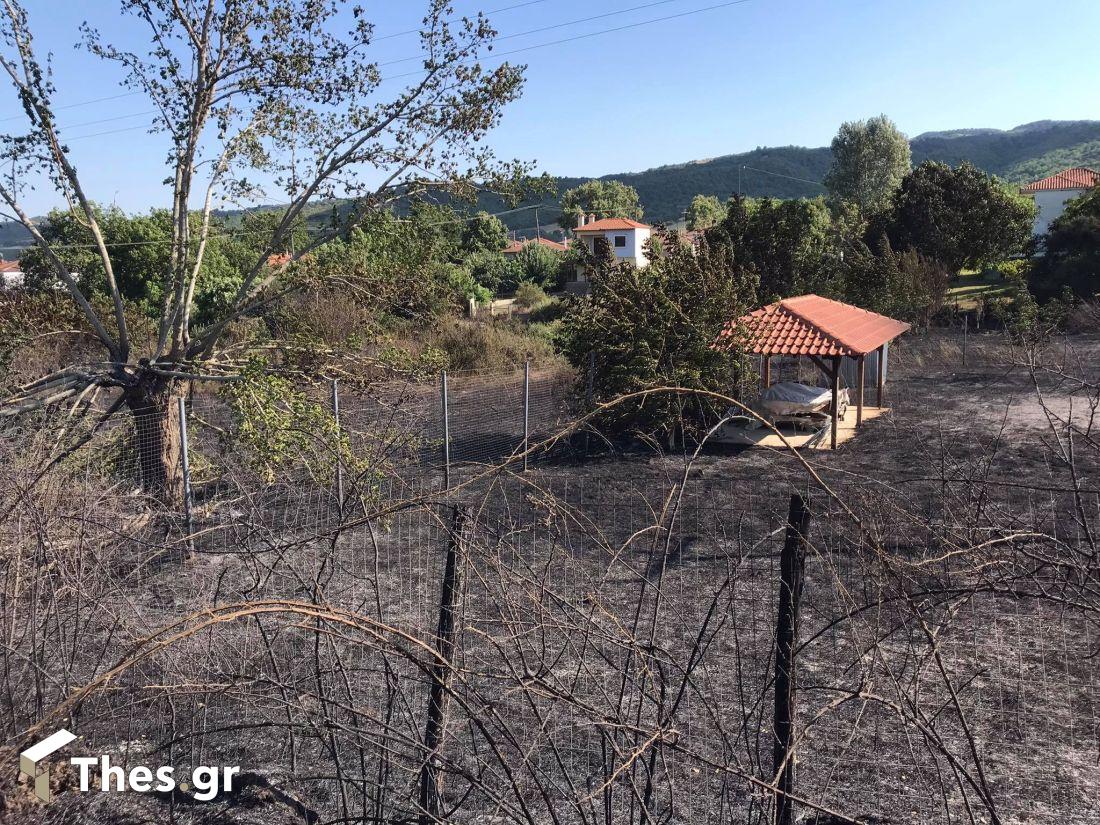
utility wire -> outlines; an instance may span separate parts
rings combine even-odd
[[[532,45],[494,54],[487,54],[481,58],[462,61],[468,64],[484,59],[502,58],[517,54],[631,29],[745,3],[751,0],[731,0],[719,4],[578,35],[549,42]],[[495,38],[492,43],[592,21],[682,0],[657,0],[653,2],[611,12]],[[147,128],[146,126],[136,126],[64,138],[68,141],[96,137]],[[64,127],[70,129],[139,116],[136,114],[100,119]],[[57,107],[58,110],[134,95],[137,91],[125,94]],[[423,69],[383,77],[381,82],[423,74]],[[383,62],[378,66],[385,66],[425,58],[422,54]],[[497,12],[534,4],[530,2],[497,10]],[[1,122],[19,119],[20,115],[0,119]]]
[[[548,206],[544,204],[534,204],[491,213],[475,214],[470,216],[423,224],[427,228],[466,223],[486,217],[498,217],[519,212],[542,209],[561,211],[560,207]],[[171,244],[171,238],[164,239],[122,242],[110,242],[103,244],[109,248],[120,248]],[[230,230],[224,232],[210,233],[209,237],[213,238],[260,234],[270,234],[270,230]],[[92,243],[86,244],[50,244],[49,249],[56,250],[98,249],[99,245]],[[33,242],[29,245],[0,246],[4,250],[23,250],[37,246],[37,242]],[[302,227],[300,231],[311,232],[325,232],[327,227]],[[402,218],[396,222],[413,225],[417,222]]]
[[[683,0],[656,0],[648,3],[584,18],[554,24],[516,33],[496,37],[490,42],[495,43],[503,41],[567,27],[641,10],[674,2],[683,2]],[[429,57],[428,53],[422,53],[408,57],[387,61],[377,64],[382,67]]]
[[[54,107],[54,111],[59,111],[135,96],[144,92],[137,90]],[[549,0],[528,0],[524,2],[496,9],[485,13],[487,16],[547,2]],[[405,35],[420,33],[422,29],[411,29],[374,38],[369,43],[374,43]],[[26,116],[21,114],[0,118],[0,123],[21,119]],[[464,16],[457,16],[444,21],[448,23],[460,22]]]
[[[825,189],[825,185],[820,181],[805,179],[773,172],[767,170],[761,169],[746,165],[742,165],[741,168],[768,175],[793,181],[801,182],[815,185]]]

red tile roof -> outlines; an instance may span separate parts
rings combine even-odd
[[[770,355],[787,355],[850,356],[867,354],[911,328],[909,324],[843,303],[811,294],[787,299],[764,307],[729,323],[720,334],[716,346],[721,347],[722,340],[743,336],[749,353]]]
[[[604,218],[583,226],[579,226],[574,229],[574,233],[612,231],[617,230],[626,230],[642,228],[651,229],[649,225],[629,219],[619,218]]]
[[[20,272],[21,270],[19,261],[5,261],[0,258],[0,273],[5,273]]]
[[[527,244],[534,243],[553,249],[557,251],[564,252],[568,250],[568,246],[561,243],[539,237],[535,239],[515,240],[511,241],[502,251],[503,254],[518,254]]]
[[[1086,167],[1075,167],[1021,187],[1021,192],[1026,193],[1049,190],[1080,189],[1087,189],[1100,183],[1100,172]]]

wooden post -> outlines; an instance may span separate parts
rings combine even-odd
[[[763,383],[763,389],[766,389],[771,386],[771,355],[763,355],[763,375],[762,379]]]
[[[841,356],[832,356],[832,369],[830,377],[832,402],[831,417],[832,428],[831,437],[831,449],[835,450],[837,446],[839,419],[839,387]]]
[[[886,344],[882,344],[877,351],[878,355],[877,364],[877,377],[876,381],[877,387],[877,407],[881,409],[884,403],[884,363],[886,348]]]
[[[443,787],[442,760],[440,755],[444,738],[448,692],[452,672],[457,633],[456,617],[459,611],[462,588],[462,559],[465,555],[465,532],[470,515],[464,507],[454,507],[448,540],[441,592],[436,647],[438,657],[432,669],[424,741],[425,754],[420,774],[418,825],[435,825],[439,822]]]
[[[858,356],[858,379],[857,402],[857,413],[856,428],[862,427],[864,400],[865,372],[865,355]]]
[[[799,605],[802,591],[806,550],[810,525],[810,512],[804,499],[798,494],[791,495],[787,528],[781,557],[775,655],[775,667],[773,768],[777,787],[775,825],[791,825],[794,821],[794,806],[790,797],[794,792],[795,780],[796,698],[797,688],[795,652],[798,644]]]

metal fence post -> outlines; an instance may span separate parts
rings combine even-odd
[[[193,506],[189,460],[189,452],[187,422],[185,400],[181,395],[177,400],[177,410],[180,436],[181,462],[181,467],[183,478],[183,499],[186,535],[185,543],[189,554],[193,552],[192,538],[193,530]]]
[[[526,359],[524,367],[524,387],[523,410],[523,471],[526,472],[528,468],[529,432],[530,388],[530,362]]]
[[[331,403],[335,427],[336,489],[338,506],[342,512],[344,501],[344,473],[342,451],[342,434],[338,378],[331,378]]]
[[[968,316],[964,314],[963,342],[962,349],[962,358],[963,366],[967,366],[967,353],[968,335],[969,329]]]
[[[445,489],[449,489],[450,485],[450,441],[449,418],[448,383],[447,370],[441,370],[441,400],[443,424],[443,460],[444,482]]]
[[[594,395],[595,365],[595,351],[589,351],[587,361],[587,369],[585,393],[585,410],[586,414],[592,411]],[[590,440],[590,428],[586,426],[585,433],[585,454],[589,454]]]
[[[448,539],[440,598],[440,606],[436,638],[437,657],[432,669],[424,741],[425,754],[420,773],[419,801],[421,809],[418,818],[419,825],[435,825],[439,822],[440,802],[443,791],[443,777],[440,753],[444,740],[448,686],[451,678],[458,633],[457,615],[459,611],[462,591],[462,564],[466,555],[465,537],[470,515],[465,508],[456,506],[453,510],[450,533]]]
[[[773,768],[777,785],[775,825],[791,825],[794,821],[794,806],[791,796],[794,792],[795,780],[796,699],[797,686],[795,653],[798,642],[799,607],[802,590],[806,549],[810,525],[810,513],[806,501],[798,494],[792,494],[784,545],[782,549],[775,652],[775,667]]]

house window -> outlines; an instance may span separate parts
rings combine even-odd
[[[626,236],[618,235],[614,237],[614,246],[617,248],[625,248],[626,244]]]

